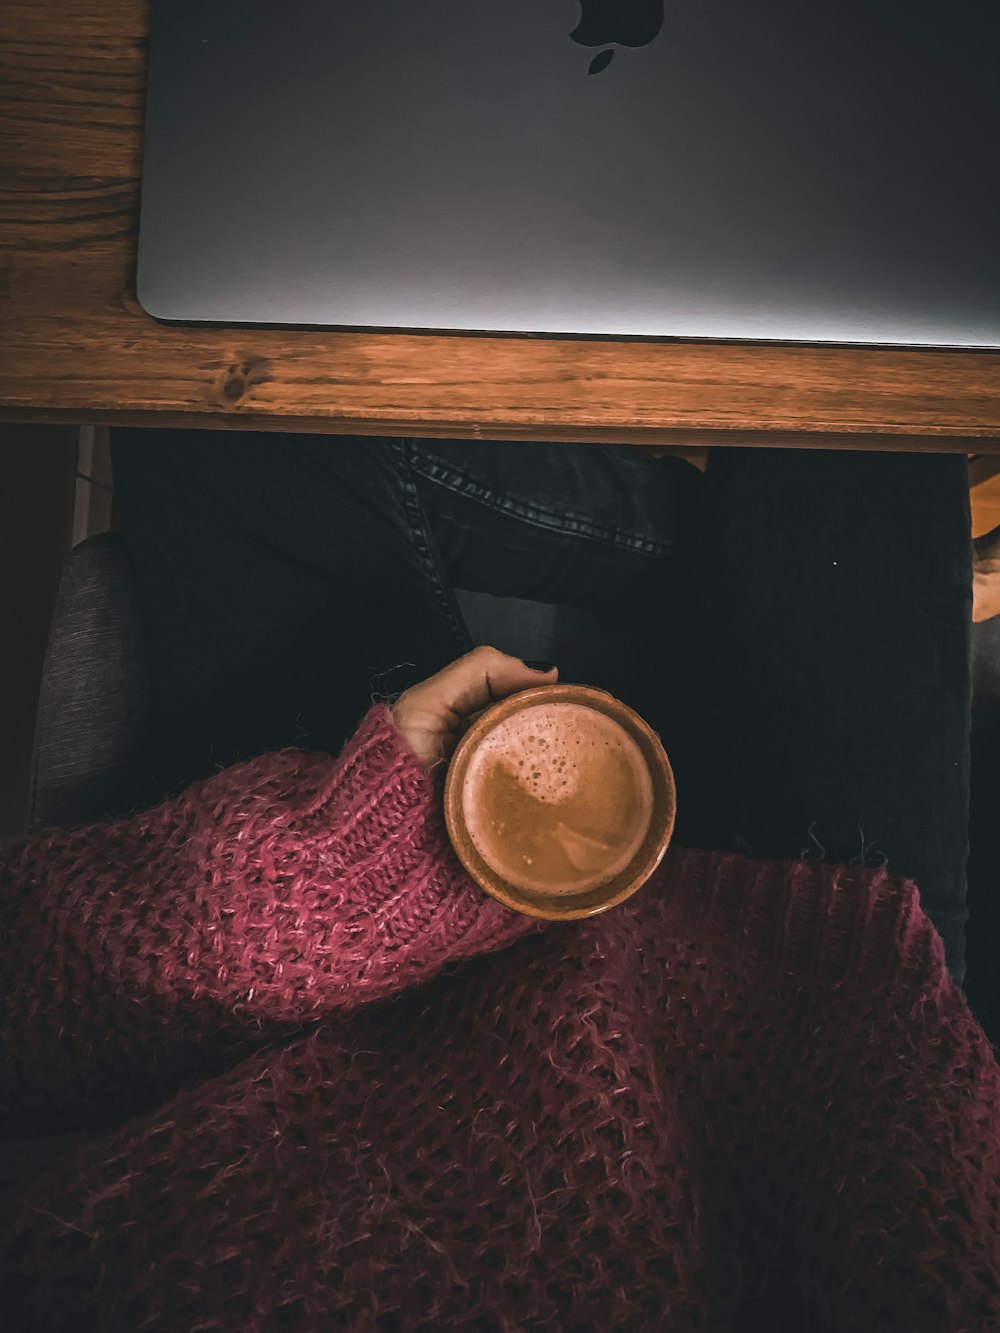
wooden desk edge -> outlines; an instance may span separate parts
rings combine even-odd
[[[699,448],[720,447],[804,448],[1000,454],[1000,435],[958,435],[947,433],[828,431],[821,428],[800,431],[699,428],[604,427],[588,425],[550,427],[540,423],[481,424],[471,421],[426,421],[403,418],[385,419],[283,415],[245,411],[222,412],[130,411],[13,407],[0,409],[0,421],[25,424],[130,426],[157,429],[214,429],[392,437],[626,444],[648,447],[686,445]]]

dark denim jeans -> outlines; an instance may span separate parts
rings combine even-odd
[[[628,446],[408,440],[219,432],[116,429],[112,433],[114,473],[124,532],[134,562],[157,713],[153,780],[159,793],[244,756],[291,743],[338,751],[373,698],[394,695],[471,647],[455,587],[614,612],[641,625],[663,686],[649,706],[676,770],[679,796],[678,842],[765,857],[812,855],[834,862],[884,863],[918,883],[924,909],[942,936],[955,982],[964,984],[970,702],[971,548],[966,461],[958,455],[713,449],[705,475],[677,459],[656,460]]]

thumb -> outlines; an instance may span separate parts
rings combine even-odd
[[[519,658],[503,653],[495,648],[482,646],[447,667],[434,680],[440,692],[439,697],[442,703],[462,718],[485,708],[491,703],[530,686],[545,683],[555,683],[559,671],[555,666],[547,672],[540,672],[529,667]]]

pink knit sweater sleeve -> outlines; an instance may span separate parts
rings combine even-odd
[[[49,1127],[138,1108],[195,1078],[225,1067],[254,1045],[318,1019],[383,998],[434,975],[450,962],[501,948],[541,926],[497,904],[467,878],[450,847],[431,777],[396,731],[388,708],[371,708],[339,757],[286,751],[234,767],[197,784],[158,808],[124,821],[37,836],[0,859],[0,1122],[8,1130]]]

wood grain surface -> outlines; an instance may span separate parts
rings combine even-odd
[[[148,316],[136,302],[134,277],[143,131],[148,7],[139,0],[5,0],[0,5],[0,418],[14,421],[143,424],[459,438],[563,440],[699,445],[743,444],[1000,452],[1000,353],[553,337],[380,333],[165,325]]]

